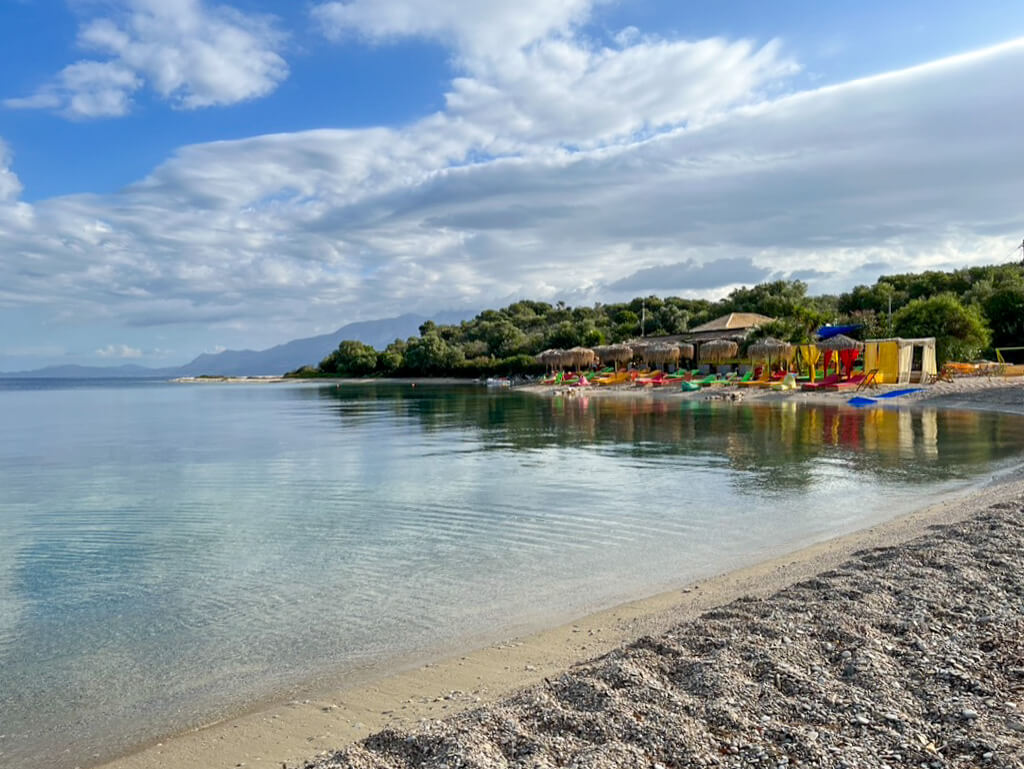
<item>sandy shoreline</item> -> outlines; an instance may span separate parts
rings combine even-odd
[[[243,716],[168,738],[122,758],[101,765],[105,769],[143,769],[184,765],[198,769],[238,766],[295,766],[383,729],[409,730],[438,718],[498,701],[501,697],[645,635],[658,635],[680,622],[745,595],[763,596],[841,564],[857,550],[905,542],[925,533],[930,526],[966,520],[990,506],[1024,495],[1024,481],[993,486],[961,499],[952,500],[873,527],[694,584],[605,610],[563,625],[463,653],[346,688],[303,695],[292,701],[263,706]]]

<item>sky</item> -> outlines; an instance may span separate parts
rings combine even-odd
[[[1024,97],[1024,6],[1016,0],[924,3],[896,0],[831,3],[788,0],[250,0],[0,0],[0,372],[62,364],[166,366],[226,348],[263,348],[360,320],[502,306],[520,298],[590,304],[653,294],[719,298],[738,286],[782,277],[805,280],[813,293],[839,292],[887,273],[1008,261],[1024,233]]]

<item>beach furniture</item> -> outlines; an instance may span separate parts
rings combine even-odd
[[[857,392],[863,390],[869,387],[874,388],[878,387],[877,379],[878,371],[877,369],[873,369],[865,374],[864,377],[857,388]]]
[[[773,383],[770,386],[773,391],[783,391],[796,390],[797,386],[796,375],[792,373],[787,373],[782,379],[781,381]]]
[[[728,386],[740,382],[739,378],[735,372],[728,372],[724,378],[715,378],[710,384],[710,386]]]
[[[664,383],[665,375],[661,370],[652,372],[649,376],[638,376],[634,381],[634,383],[641,386],[646,385],[660,384]]]
[[[769,377],[763,373],[760,377],[754,378],[752,371],[751,373],[751,377],[736,383],[739,385],[745,387],[767,387],[772,383]]]
[[[835,374],[831,374],[820,381],[812,383],[808,382],[803,384],[801,389],[807,391],[823,390],[839,381],[839,375]]]
[[[837,381],[827,385],[822,389],[838,391],[853,389],[858,389],[861,384],[865,379],[865,375],[861,374],[858,374],[847,380]]]
[[[608,386],[627,382],[630,378],[630,374],[626,371],[609,374],[597,378],[592,382],[601,386]]]

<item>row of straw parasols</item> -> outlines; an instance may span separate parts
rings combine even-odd
[[[640,341],[628,345],[623,343],[598,346],[593,348],[575,347],[568,350],[556,349],[545,350],[537,356],[538,361],[550,368],[585,368],[600,362],[605,365],[627,363],[635,358],[640,358],[650,365],[663,365],[685,359],[694,359],[695,346],[687,343],[673,343],[658,341]],[[748,349],[749,356],[754,360],[775,361],[792,360],[795,351],[791,344],[768,336],[752,344]],[[717,363],[736,358],[739,350],[738,342],[726,339],[717,339],[700,344],[699,358],[702,362]],[[864,344],[843,335],[838,335],[816,343],[817,349],[834,351],[862,348]]]
[[[752,343],[748,349],[748,354],[752,360],[769,362],[776,361],[791,361],[795,353],[795,348],[789,343],[770,336]],[[735,358],[738,354],[739,346],[737,342],[725,339],[718,339],[702,344],[699,351],[700,361],[718,363]],[[818,349],[836,351],[862,348],[864,344],[842,334],[820,341],[814,344]]]
[[[593,349],[577,347],[568,350],[558,349],[547,349],[536,356],[539,362],[550,368],[588,367],[594,364],[597,358]]]
[[[593,365],[599,361],[606,365],[611,364],[617,367],[620,363],[627,363],[635,358],[640,358],[650,365],[661,365],[676,362],[683,358],[688,359],[694,357],[694,346],[686,343],[650,342],[645,341],[632,344],[615,344],[598,346],[594,348],[575,347],[568,350],[554,349],[545,350],[537,356],[538,361],[550,368],[565,368],[569,367],[582,368]]]

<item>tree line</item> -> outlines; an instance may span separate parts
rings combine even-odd
[[[317,364],[289,372],[289,376],[445,376],[462,377],[539,372],[535,356],[547,348],[589,347],[637,338],[681,334],[701,324],[731,312],[754,312],[777,319],[752,333],[750,341],[769,335],[797,344],[812,342],[814,331],[824,324],[860,325],[859,338],[904,337],[936,337],[938,362],[992,356],[994,347],[1024,345],[1024,266],[1014,263],[955,270],[881,276],[872,286],[860,285],[841,295],[808,296],[806,283],[796,280],[779,280],[736,289],[719,301],[674,297],[640,296],[628,302],[575,307],[523,299],[499,310],[487,310],[457,325],[422,324],[418,336],[394,341],[381,351],[359,341],[347,340]]]

